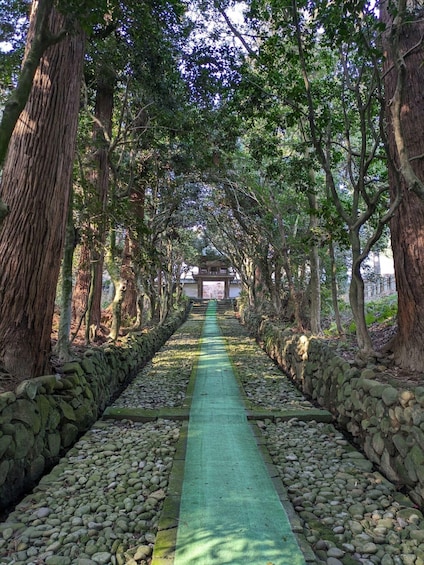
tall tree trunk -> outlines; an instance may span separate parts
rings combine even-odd
[[[85,319],[88,306],[88,298],[90,286],[90,250],[86,241],[84,241],[81,246],[79,252],[79,258],[78,262],[77,273],[72,300],[72,318],[79,329]]]
[[[92,260],[90,263],[89,278],[89,282],[87,300],[87,305],[85,315],[85,326],[84,331],[85,341],[86,345],[90,344],[95,338],[97,329],[95,325],[90,324],[90,320],[89,313],[93,310],[94,294],[94,287],[92,283],[94,279],[94,268]]]
[[[86,326],[90,328],[89,340],[94,341],[98,335],[101,324],[101,309],[102,288],[104,264],[104,249],[97,249],[92,251],[91,270],[91,285],[90,289],[91,293],[89,301],[89,307],[86,316]]]
[[[309,228],[311,236],[310,241],[311,245],[310,252],[310,267],[311,271],[310,276],[310,316],[311,330],[313,334],[317,335],[321,333],[321,298],[320,275],[320,259],[316,232],[319,225],[319,220],[316,195],[314,194],[308,194],[309,206],[311,210]]]
[[[68,216],[65,235],[65,241],[61,273],[62,274],[61,281],[60,308],[60,317],[57,343],[55,348],[55,352],[59,359],[66,361],[70,358],[70,335],[72,315],[73,266],[73,259],[76,242],[75,229],[73,221],[72,191],[71,189],[70,194]]]
[[[3,165],[6,155],[9,142],[18,119],[28,100],[36,71],[40,62],[40,59],[47,47],[57,42],[64,37],[63,33],[58,33],[56,37],[49,33],[49,21],[54,2],[51,0],[33,0],[31,8],[31,24],[30,31],[31,37],[28,37],[24,59],[19,75],[17,84],[6,101],[4,105],[3,111],[0,123],[0,167]]]
[[[76,322],[81,314],[84,318],[85,332],[85,339],[87,343],[95,339],[101,324],[101,303],[103,282],[104,248],[107,228],[106,211],[109,188],[109,153],[113,108],[113,100],[115,76],[109,65],[100,65],[98,71],[92,142],[93,160],[91,164],[90,183],[94,190],[94,195],[87,192],[87,211],[91,220],[85,222],[85,236],[82,244],[73,301],[73,315]]]
[[[251,257],[246,256],[243,262],[245,275],[243,278],[243,285],[246,291],[248,299],[248,303],[249,307],[254,308],[255,306],[255,290],[254,286],[255,280],[255,268],[254,263]]]
[[[154,318],[158,320],[159,324],[163,322],[167,314],[166,310],[167,302],[167,289],[166,278],[161,268],[158,271],[158,278],[157,276],[158,286],[157,284],[158,289],[157,312]]]
[[[53,0],[33,0],[31,8],[31,24],[26,46],[25,55],[16,86],[6,101],[4,105],[3,111],[0,123],[0,169],[5,160],[9,143],[13,133],[13,131],[21,113],[24,109],[30,94],[34,77],[42,55],[48,46],[52,45],[64,37],[62,33],[59,33],[55,36],[48,32],[49,22],[53,5]],[[0,199],[0,229],[4,218],[8,212],[8,206]]]
[[[122,275],[122,270],[118,264],[122,262],[117,258],[116,239],[116,230],[111,230],[109,247],[105,255],[105,263],[114,288],[114,296],[111,304],[112,316],[112,321],[109,335],[108,337],[115,342],[118,339],[121,326],[122,314],[122,303],[125,295],[126,287],[126,282]]]
[[[272,291],[271,294],[273,306],[277,316],[281,315],[283,309],[282,304],[282,268],[281,257],[275,257],[274,264],[274,282],[271,286]]]
[[[136,330],[141,328],[144,322],[144,317],[145,305],[144,307],[145,300],[145,296],[144,292],[138,292],[137,303],[137,311],[136,320],[134,325],[134,329]]]
[[[287,237],[284,225],[284,221],[279,212],[277,212],[276,219],[281,241],[281,256],[283,268],[286,275],[289,292],[289,297],[290,305],[293,309],[293,313],[294,321],[298,330],[302,330],[303,326],[301,318],[301,314],[300,301],[296,289],[293,276],[290,258],[288,250]]]
[[[134,215],[135,223],[134,229],[128,231],[127,237],[128,241],[129,269],[128,267],[127,278],[128,283],[122,306],[122,314],[128,318],[135,318],[135,322],[134,329],[141,327],[143,315],[144,292],[140,298],[141,288],[141,275],[139,251],[141,246],[140,239],[140,234],[144,227],[145,205],[145,186],[135,186],[130,196],[131,208]]]
[[[50,369],[51,335],[55,295],[60,265],[71,182],[80,97],[80,88],[84,49],[83,33],[68,38],[46,50],[35,73],[33,88],[12,136],[2,177],[1,197],[11,210],[3,224],[0,240],[0,359],[7,371],[24,378],[39,375]],[[53,9],[50,20],[50,29],[55,34],[63,28],[65,18]],[[29,32],[29,42],[33,36]]]
[[[116,279],[112,279],[113,281],[115,291],[113,300],[111,304],[112,314],[112,321],[110,331],[108,337],[115,342],[118,338],[121,327],[122,321],[122,302],[124,298],[126,289],[126,284],[125,280],[118,276]]]
[[[102,63],[98,70],[95,109],[95,118],[93,136],[95,155],[95,166],[92,172],[92,183],[95,188],[97,201],[96,212],[96,220],[93,225],[94,237],[94,247],[92,251],[92,277],[91,281],[92,293],[89,309],[87,313],[87,322],[92,338],[96,337],[101,324],[101,305],[104,262],[104,250],[107,228],[107,204],[109,189],[109,149],[112,126],[113,108],[113,100],[115,80],[115,73],[108,63]]]
[[[337,270],[336,263],[333,240],[331,238],[329,244],[330,268],[331,292],[332,300],[332,304],[335,317],[335,321],[338,332],[340,336],[344,335],[344,332],[341,320],[338,297]]]
[[[351,231],[350,236],[352,251],[352,275],[349,290],[349,300],[356,326],[356,335],[359,348],[363,355],[367,356],[373,353],[372,343],[366,322],[365,315],[364,283],[361,272],[360,249],[360,243],[359,234]]]
[[[253,282],[253,286],[254,306],[256,310],[260,311],[262,310],[265,299],[264,293],[264,289],[265,285],[263,281],[263,275],[262,270],[260,265],[256,262],[254,269]]]
[[[142,278],[140,266],[138,260],[134,256],[137,252],[133,252],[132,260],[133,259],[132,265],[131,272],[134,277],[131,281],[135,288],[135,319],[132,328],[134,330],[140,329],[144,323],[145,311],[145,292],[143,283]],[[124,310],[124,308],[126,301],[127,292],[126,291],[124,298],[122,310],[123,314],[129,312],[129,310]]]
[[[158,320],[158,312],[159,308],[158,303],[158,292],[155,283],[155,276],[151,274],[147,274],[145,283],[146,287],[146,294],[148,298],[149,304],[149,321]],[[159,283],[157,288],[160,288]]]
[[[126,290],[121,307],[122,317],[128,321],[131,320],[133,324],[137,317],[137,297],[138,299],[136,276],[133,266],[133,257],[134,243],[131,239],[128,229],[125,235],[124,247],[121,270],[121,278],[126,281]]]
[[[424,221],[424,205],[422,187],[424,180],[424,161],[422,157],[424,150],[423,124],[424,116],[424,99],[422,95],[422,86],[424,82],[424,67],[422,63],[422,48],[424,32],[424,21],[421,17],[410,14],[408,23],[407,3],[386,1],[381,4],[381,18],[387,27],[383,38],[386,58],[385,67],[385,84],[387,104],[386,115],[389,126],[389,145],[390,149],[389,174],[392,198],[395,198],[395,187],[400,185],[403,193],[403,199],[391,222],[391,237],[398,295],[398,333],[391,345],[397,363],[407,368],[423,371],[424,367]],[[396,11],[387,9],[394,6]]]
[[[164,273],[164,280],[163,284],[165,309],[164,307],[164,320],[169,316],[172,311],[174,307],[175,301],[174,290],[175,286],[174,273],[174,263],[175,259],[173,253],[172,239],[168,238],[167,242],[165,243],[166,255],[166,264],[167,262],[166,270]]]
[[[307,194],[309,207],[309,241],[311,246],[309,255],[310,267],[309,298],[310,298],[310,320],[311,332],[316,335],[320,335],[322,331],[321,324],[321,297],[320,270],[321,272],[319,249],[318,231],[320,223],[319,216],[319,209],[316,191],[316,175],[313,167],[309,166],[310,187]],[[306,159],[310,158],[311,149],[306,149],[305,154]]]

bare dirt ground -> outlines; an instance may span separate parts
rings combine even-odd
[[[376,367],[380,370],[377,377],[379,382],[385,383],[400,388],[414,388],[424,384],[424,373],[417,371],[411,371],[395,365],[393,360],[393,356],[385,352],[385,347],[392,339],[396,335],[397,326],[390,321],[385,323],[375,323],[371,325],[369,329],[373,345],[376,352],[381,354],[381,358],[375,360]],[[357,356],[358,350],[355,336],[351,335],[342,339],[337,337],[330,340],[338,342],[337,349],[339,355],[348,360],[353,361]]]
[[[71,351],[76,357],[80,356],[87,347],[84,332],[84,327],[77,328],[77,324],[73,324],[71,330],[72,342]],[[14,391],[22,379],[13,376],[4,372],[0,365],[0,393],[10,391]],[[109,330],[108,328],[110,315],[107,310],[102,313],[102,324],[99,329],[96,339],[90,346],[100,345],[108,341],[108,336]],[[59,315],[55,312],[52,328],[52,348],[53,352],[51,358],[53,373],[60,364],[60,362],[54,352],[54,347],[57,341],[57,332],[59,325]]]

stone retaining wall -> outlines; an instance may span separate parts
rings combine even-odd
[[[372,365],[362,368],[339,357],[329,345],[318,338],[297,334],[273,325],[268,319],[264,320],[245,310],[242,316],[250,332],[257,337],[266,352],[292,379],[299,389],[333,414],[338,424],[352,435],[355,441],[367,456],[386,477],[394,483],[408,488],[411,497],[419,506],[424,507],[424,385],[407,390],[381,383],[377,378],[379,371],[377,367]]]
[[[147,333],[133,333],[126,337],[119,346],[111,344],[88,349],[80,359],[64,364],[56,375],[47,375],[22,382],[15,391],[0,394],[0,511],[11,505],[41,477],[70,448],[80,435],[89,429],[102,413],[112,398],[133,375],[155,354],[187,317],[188,310],[175,316],[165,324],[156,327]]]

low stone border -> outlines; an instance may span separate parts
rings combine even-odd
[[[5,509],[15,502],[25,492],[30,489],[43,474],[50,469],[84,432],[88,430],[103,412],[111,400],[136,373],[160,348],[186,319],[189,308],[172,317],[169,321],[146,332],[135,332],[128,335],[119,346],[110,344],[86,350],[82,357],[63,365],[55,375],[47,375],[24,381],[14,391],[0,394],[0,508]]]
[[[184,474],[188,429],[188,421],[182,422],[182,424],[174,458],[168,488],[167,496],[165,500],[158,526],[152,559],[152,565],[173,565],[176,546],[181,496]]]
[[[361,368],[342,359],[322,339],[294,333],[290,330],[279,327],[267,319],[262,319],[248,311],[244,311],[243,320],[251,334],[256,336],[269,356],[286,372],[301,391],[333,414],[336,422],[351,435],[367,456],[390,481],[400,486],[407,487],[411,499],[422,508],[424,504],[424,386],[417,387],[413,390],[398,389],[390,385],[379,382],[376,376],[381,373],[374,367]]]

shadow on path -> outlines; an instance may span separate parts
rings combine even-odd
[[[174,565],[303,565],[305,561],[292,530],[287,516],[263,461],[247,419],[239,391],[216,319],[216,302],[210,302],[207,311],[197,374],[189,421],[186,457]]]

